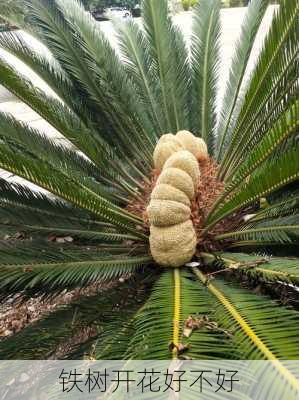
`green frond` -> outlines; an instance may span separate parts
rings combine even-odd
[[[70,236],[82,239],[111,241],[138,240],[136,236],[120,233],[110,224],[104,223],[96,220],[94,216],[59,200],[39,192],[34,192],[25,186],[0,179],[0,225],[4,230],[12,228],[16,231],[20,231],[34,233],[42,235]]]
[[[223,240],[231,238],[231,239],[241,241],[270,242],[273,244],[296,244],[299,240],[299,214],[267,220],[260,222],[251,222],[244,226],[237,227],[238,230],[218,235],[214,238],[217,240]]]
[[[18,32],[13,32],[3,33],[0,38],[0,47],[14,56],[23,63],[43,81],[63,102],[67,110],[71,110],[74,115],[73,119],[82,125],[86,125],[85,130],[90,131],[90,135],[99,140],[98,136],[102,137],[104,133],[109,127],[102,117],[101,120],[101,125],[91,126],[94,115],[91,114],[91,109],[87,107],[85,99],[80,91],[60,65],[57,59],[49,52],[47,54],[35,50],[30,44],[28,38],[26,39]],[[8,88],[13,91],[16,90],[15,94],[20,96],[23,101],[31,101],[25,95],[22,99],[22,91],[17,91],[19,90],[12,85]],[[35,40],[41,41],[40,35]],[[39,108],[35,111],[39,112]]]
[[[0,47],[17,58],[21,61],[44,81],[60,98],[65,99],[65,93],[73,85],[55,58],[50,55],[46,55],[40,52],[35,51],[26,41],[22,35],[18,32],[10,32],[2,33],[0,39]]]
[[[237,359],[267,360],[271,360],[275,362],[275,367],[277,374],[277,378],[285,383],[279,389],[281,395],[290,394],[299,391],[299,386],[298,381],[291,371],[287,366],[283,364],[282,360],[296,359],[298,356],[298,334],[297,336],[299,316],[298,312],[274,303],[271,299],[265,296],[258,296],[250,291],[243,289],[237,288],[233,285],[218,279],[211,283],[206,278],[198,269],[193,269],[196,275],[214,297],[215,301],[215,315],[217,318],[218,326],[230,333],[233,344],[232,349],[240,352]],[[275,396],[279,396],[278,389],[275,385]]]
[[[299,69],[298,68],[299,64],[295,61],[294,65],[297,65],[294,71],[294,66],[290,73],[286,73],[283,79],[286,83],[287,89],[284,90],[288,93],[283,92],[284,89],[276,88],[275,92],[277,92],[281,95],[276,99],[274,105],[268,105],[271,110],[268,115],[264,114],[256,124],[250,131],[250,138],[248,138],[240,145],[238,150],[232,152],[231,154],[234,155],[235,160],[226,165],[225,172],[225,177],[223,174],[225,181],[229,181],[234,174],[234,173],[242,164],[246,157],[245,152],[241,155],[239,150],[243,148],[253,148],[259,144],[263,139],[272,129],[272,127],[276,128],[279,123],[280,116],[284,113],[289,111],[287,107],[291,107],[291,102],[297,97],[299,86],[297,78]],[[296,135],[287,135],[285,140],[274,149],[273,157],[274,156],[282,154],[292,148],[298,141]],[[298,130],[298,119],[296,129]]]
[[[118,19],[112,21],[116,30],[118,42],[118,45],[120,49],[126,73],[134,84],[142,102],[148,106],[147,108],[150,110],[152,123],[155,128],[155,136],[167,131],[167,121],[166,121],[162,111],[160,89],[157,82],[158,78],[153,68],[151,68],[153,63],[151,57],[150,50],[150,45],[147,38],[138,23],[131,19],[124,22]]]
[[[7,2],[6,0],[1,2],[0,13],[1,19],[2,17],[5,21],[9,21],[12,25],[16,25],[20,27],[22,27],[26,26],[26,24],[24,16],[24,1],[22,0],[16,0]]]
[[[296,333],[298,329],[299,317],[299,313],[291,308],[282,306],[278,303],[276,303],[266,296],[260,296],[247,289],[239,288],[232,284],[220,279],[209,281],[197,268],[194,272],[198,277],[206,286],[210,293],[214,296],[218,310],[219,326],[229,330],[232,335],[231,340],[235,341],[235,347],[236,351],[241,351],[238,358],[245,359],[284,360],[297,359],[298,355],[298,336]],[[284,345],[287,340],[288,346]]]
[[[248,156],[249,157],[243,157],[242,163],[236,169],[230,169],[230,174],[226,177],[226,182],[229,182],[228,187],[231,190],[235,188],[239,183],[254,171],[267,159],[276,156],[277,159],[280,155],[277,151],[283,144],[286,141],[293,136],[297,136],[299,127],[299,100],[295,98],[294,100],[289,102],[290,103],[286,110],[282,111],[279,117],[268,131],[266,131],[259,142],[255,146]]]
[[[78,286],[85,286],[93,282],[105,281],[135,272],[152,262],[152,257],[144,252],[143,255],[134,255],[126,248],[126,253],[112,254],[100,250],[100,246],[98,251],[86,248],[71,248],[61,249],[57,246],[41,247],[34,244],[23,246],[8,246],[0,248],[1,259],[0,272],[1,279],[0,288],[0,297],[6,297],[13,293],[24,291],[31,291],[43,293],[57,291]]]
[[[69,358],[75,359],[82,358],[93,358],[99,360],[109,359],[110,360],[120,360],[125,358],[129,344],[134,333],[134,317],[143,307],[144,303],[150,295],[150,291],[153,283],[158,278],[154,275],[145,275],[145,278],[138,282],[138,287],[137,292],[132,295],[129,293],[134,291],[132,284],[138,281],[129,280],[131,286],[126,285],[130,292],[126,294],[120,299],[119,303],[114,306],[113,312],[104,314],[98,334],[93,338],[83,345],[78,346]]]
[[[78,149],[82,151],[100,170],[103,176],[107,176],[121,186],[121,190],[134,195],[134,191],[129,187],[133,183],[136,187],[135,180],[131,177],[130,166],[128,172],[128,164],[124,168],[114,149],[102,138],[98,130],[96,131],[92,128],[87,127],[76,114],[59,100],[49,95],[34,87],[32,83],[16,72],[12,66],[2,59],[0,62],[1,77],[0,82],[9,90],[27,104],[50,124]],[[124,175],[129,184],[124,186],[123,180]],[[136,174],[136,170],[134,170],[132,175]]]
[[[79,343],[84,348],[85,337],[84,332],[89,332],[93,338],[106,334],[106,330],[112,327],[114,317],[121,320],[124,316],[129,314],[128,309],[133,311],[137,304],[138,306],[145,296],[145,289],[132,289],[133,279],[126,283],[119,284],[114,287],[102,290],[96,295],[89,297],[82,297],[68,305],[61,306],[55,311],[45,316],[40,320],[30,325],[12,337],[5,340],[0,343],[0,359],[48,359],[55,356],[56,352],[61,353],[60,358],[66,356],[63,352],[64,347],[68,348],[69,352],[75,352]]]
[[[233,357],[232,344],[229,334],[219,325],[212,325],[215,323],[214,314],[214,300],[206,288],[198,284],[198,282],[194,281],[193,276],[187,273],[182,281],[182,309],[180,325],[180,330],[181,342],[191,348],[185,352],[186,358],[197,359],[227,359]],[[190,317],[199,325],[198,330],[194,325],[191,329],[192,323]],[[184,358],[184,352],[181,356]],[[185,338],[189,334],[191,335]]]
[[[265,134],[245,159],[241,165],[237,170],[231,172],[231,175],[227,178],[227,182],[232,182],[227,186],[230,190],[234,189],[239,183],[254,171],[268,158],[272,155],[283,142],[293,135],[297,135],[299,123],[299,99],[294,99],[286,110],[282,112],[279,118],[270,129]]]
[[[71,215],[66,215],[78,211],[69,207],[60,208],[60,214],[39,208],[35,208],[33,205],[28,206],[25,204],[5,204],[0,201],[0,226],[3,231],[8,231],[21,232],[26,236],[31,236],[50,239],[50,238],[69,237],[81,243],[89,243],[95,245],[96,242],[109,242],[107,243],[117,242],[121,243],[125,241],[139,241],[138,237],[120,232],[111,225],[96,221],[92,219],[85,219],[82,217],[75,217]],[[62,214],[65,210],[65,215]]]
[[[102,227],[113,227],[112,225],[106,224],[96,220],[92,215],[86,212],[81,209],[72,207],[70,204],[63,202],[57,198],[40,192],[32,191],[31,189],[24,185],[7,181],[3,179],[0,179],[0,193],[1,211],[3,212],[1,222],[5,224],[22,218],[26,218],[26,214],[31,215],[32,221],[33,222],[35,216],[38,220],[39,217],[49,217],[49,221],[56,218],[62,220],[70,221],[74,226],[78,225],[95,228],[95,226]],[[5,220],[5,211],[10,218]]]
[[[237,281],[262,283],[265,289],[276,287],[295,292],[299,281],[299,264],[297,259],[229,253],[201,254],[203,270],[211,271],[209,275],[194,267],[160,269],[150,254],[148,226],[141,215],[156,177],[153,171],[153,151],[158,138],[164,133],[187,129],[207,141],[210,156],[221,160],[218,177],[224,184],[223,192],[209,210],[202,232],[202,247],[213,241],[222,248],[269,249],[273,246],[292,251],[299,238],[298,183],[299,179],[298,104],[298,3],[292,0],[282,0],[252,73],[248,78],[247,64],[269,0],[252,0],[248,8],[233,58],[220,114],[216,115],[220,60],[220,0],[200,0],[193,13],[190,47],[169,12],[168,0],[143,0],[141,25],[131,20],[113,22],[117,32],[116,49],[79,0],[22,0],[27,15],[21,26],[48,49],[45,53],[37,53],[22,33],[8,33],[0,36],[0,48],[21,61],[52,90],[52,94],[35,87],[35,82],[22,75],[4,57],[0,61],[0,83],[58,131],[65,138],[58,144],[39,131],[7,114],[0,113],[0,168],[27,181],[23,185],[0,180],[0,300],[40,296],[41,301],[58,293],[109,281],[109,288],[98,295],[61,308],[8,339],[0,343],[0,358],[55,358],[67,350],[61,357],[100,359],[243,359],[275,361],[276,378],[285,384],[267,387],[271,395],[288,397],[299,385],[293,374],[282,361],[299,358],[298,311],[222,279],[222,274]],[[205,200],[215,192],[206,170]],[[27,188],[28,182],[37,185],[37,189]],[[131,278],[124,284],[120,277]]]
[[[299,282],[299,259],[295,258],[279,257],[264,257],[256,255],[252,255],[243,253],[219,253],[213,254],[201,253],[200,255],[206,264],[214,264],[216,263],[226,270],[236,274],[244,275],[253,280],[259,282],[264,282],[274,284],[280,284],[284,283],[291,284],[298,286]]]
[[[38,163],[42,164],[45,170],[53,176],[55,172],[63,178],[61,183],[63,186],[63,180],[73,182],[70,184],[80,186],[92,195],[112,201],[118,202],[120,197],[109,188],[96,181],[94,177],[87,175],[91,173],[96,177],[96,171],[93,165],[83,158],[77,153],[62,146],[54,144],[50,139],[27,126],[3,114],[0,117],[0,137],[3,143],[3,147],[7,147],[10,151],[15,151],[16,155],[15,160],[16,162],[18,153],[31,165]],[[36,180],[36,176],[28,174],[28,168],[24,173],[30,175],[27,179],[39,184]],[[5,168],[9,170],[14,167],[6,164]],[[41,185],[44,188],[51,191],[51,188]],[[61,193],[55,193],[61,196]]]
[[[30,235],[36,237],[44,238],[45,237],[50,240],[50,238],[59,240],[59,238],[69,237],[77,242],[83,243],[87,243],[94,245],[99,242],[103,243],[106,242],[110,243],[113,242],[133,241],[139,239],[134,236],[116,232],[114,229],[97,226],[94,227],[93,231],[91,227],[85,228],[80,226],[78,227],[74,226],[67,221],[59,222],[53,221],[51,222],[43,219],[38,222],[34,223],[31,221],[24,221],[24,219],[17,222],[6,222],[0,225],[1,228],[4,232],[7,228],[7,231],[21,232],[26,236]],[[10,215],[12,214],[12,210],[10,210]],[[29,215],[27,219],[30,219]]]
[[[209,358],[220,358],[224,357],[229,358],[232,352],[229,341],[224,333],[219,331],[212,331],[203,327],[203,329],[195,332],[190,339],[183,338],[184,326],[188,318],[192,316],[200,318],[210,315],[212,304],[210,301],[212,298],[206,290],[191,279],[192,275],[188,271],[180,270],[173,271],[165,271],[157,283],[153,287],[151,296],[136,316],[133,326],[134,332],[127,357],[137,359],[169,359],[183,355],[204,359]],[[184,343],[190,342],[191,348],[182,354],[178,353],[171,349],[171,344],[177,346]]]
[[[269,0],[252,0],[247,9],[241,28],[241,33],[235,46],[235,50],[232,59],[229,73],[229,77],[227,81],[220,112],[220,117],[218,122],[216,135],[217,139],[217,157],[218,161],[221,160],[224,151],[229,141],[231,132],[233,128],[233,124],[237,117],[237,113],[236,104],[242,100],[241,89],[244,83],[244,79],[249,58],[251,54],[256,35],[263,19]]]
[[[32,83],[23,76],[16,72],[12,66],[8,64],[5,60],[1,59],[0,64],[1,77],[0,82],[4,86],[36,112],[75,146],[84,153],[101,168],[103,168],[103,159],[107,163],[109,159],[113,154],[108,148],[104,141],[97,137],[95,133],[84,126],[80,119],[67,107],[58,100],[51,96],[34,87]]]
[[[89,211],[105,221],[121,228],[129,232],[135,232],[137,236],[146,238],[135,226],[141,223],[139,219],[128,212],[115,205],[101,195],[92,191],[87,183],[87,185],[83,178],[79,182],[67,176],[58,166],[54,167],[38,159],[17,151],[15,147],[2,143],[0,146],[0,167],[32,182],[71,203]]]
[[[146,48],[151,60],[151,70],[158,83],[153,84],[157,93],[158,103],[165,116],[165,121],[162,121],[165,131],[159,133],[170,132],[175,132],[188,127],[186,109],[187,105],[188,85],[188,81],[186,75],[188,54],[182,33],[179,28],[175,26],[169,14],[168,5],[168,0],[144,0],[142,3],[142,9],[143,25],[145,32]]]
[[[133,328],[134,334],[129,344],[129,349],[126,358],[131,359],[166,359],[173,358],[169,349],[169,344],[172,340],[173,328],[174,302],[174,275],[173,271],[164,271],[159,279],[152,289],[152,293],[142,309],[137,314],[134,318]]]
[[[113,118],[112,114],[115,109],[114,116],[119,119],[119,130],[123,125],[126,129],[125,134],[129,144],[128,151],[136,150],[144,159],[144,163],[150,167],[152,152],[154,145],[152,138],[153,131],[147,117],[146,109],[141,101],[140,103],[134,87],[126,75],[122,64],[116,52],[104,34],[91,16],[85,12],[80,2],[76,0],[71,0],[63,1],[57,0],[57,5],[63,13],[70,26],[74,31],[76,40],[84,50],[87,66],[94,75],[97,83],[105,97],[105,101],[109,103],[108,116]],[[121,141],[123,136],[118,135]],[[92,64],[87,60],[93,60]]]
[[[264,209],[258,211],[250,220],[250,222],[254,222],[274,218],[286,216],[299,213],[299,191],[291,192],[286,191],[285,195],[278,199],[274,202]]]
[[[128,344],[134,332],[132,322],[134,314],[143,306],[138,303],[134,302],[134,304],[130,304],[128,309],[122,309],[120,313],[114,312],[110,319],[107,319],[106,323],[102,332],[84,346],[80,346],[75,353],[71,355],[71,358],[77,359],[78,358],[89,356],[99,360],[107,359],[112,360],[120,360],[124,358],[127,351]]]
[[[72,0],[65,2],[56,1],[50,3],[46,0],[35,0],[28,3],[32,24],[38,26],[40,35],[63,68],[86,94],[88,101],[103,115],[106,120],[111,122],[110,127],[115,132],[113,136],[104,131],[105,139],[119,149],[121,143],[127,154],[134,160],[134,153],[143,154],[145,163],[150,166],[150,137],[143,131],[143,127],[136,117],[136,109],[140,117],[143,110],[139,111],[143,104],[137,100],[132,86],[128,83],[119,59],[114,50],[93,19],[84,9],[78,1]],[[146,171],[143,165],[139,165],[141,170]],[[146,116],[142,119],[146,125]],[[113,88],[117,85],[117,91]]]
[[[282,156],[278,159],[270,160],[266,162],[252,175],[247,184],[246,182],[239,186],[237,191],[231,195],[228,201],[223,204],[220,204],[218,208],[210,213],[206,222],[206,230],[225,217],[246,206],[255,202],[262,197],[264,197],[294,181],[298,180],[299,176],[299,147],[297,147]]]
[[[189,358],[230,359],[265,359],[288,358],[296,359],[298,339],[295,333],[298,328],[298,312],[279,306],[266,297],[260,297],[247,290],[238,288],[219,280],[212,283],[207,282],[204,276],[199,273],[205,285],[198,285],[187,271],[181,270],[165,271],[155,286],[149,299],[136,317],[134,328],[135,332],[130,345],[129,358],[156,359],[174,357],[167,347],[178,330],[179,342],[174,344],[186,346],[178,353],[178,357]],[[285,340],[289,340],[290,348],[283,345]],[[179,285],[176,281],[175,274],[179,274]],[[179,319],[174,318],[178,311]],[[276,320],[281,320],[279,325]],[[291,327],[289,332],[287,326]]]
[[[260,142],[256,145],[244,160],[237,170],[233,172],[227,179],[225,189],[222,195],[214,204],[211,213],[218,209],[217,208],[234,190],[240,186],[243,181],[253,173],[258,170],[265,160],[274,157],[275,152],[290,136],[297,136],[299,116],[299,100],[295,99],[271,128],[263,137]],[[280,158],[277,154],[275,158]]]
[[[247,154],[243,150],[253,143],[260,139],[265,129],[269,129],[280,114],[281,107],[286,105],[292,98],[291,94],[294,93],[294,87],[298,87],[298,62],[296,61],[298,52],[298,18],[297,18],[299,7],[298,3],[291,0],[282,0],[279,10],[274,17],[271,27],[265,41],[256,66],[250,80],[243,104],[237,119],[232,135],[232,139],[222,163],[220,176],[225,178],[227,168],[240,161]]]
[[[219,52],[220,40],[220,1],[216,0],[203,0],[195,7],[193,18],[192,32],[191,53],[192,85],[192,102],[190,112],[193,120],[192,127],[193,132],[200,136],[208,143],[210,154],[213,154],[213,150],[215,142],[216,110],[216,94],[218,74],[220,58]]]
[[[98,91],[92,79],[90,72],[85,61],[83,50],[74,42],[71,29],[67,29],[68,25],[67,22],[58,8],[56,2],[51,2],[47,0],[35,0],[26,2],[28,9],[28,19],[30,24],[35,31],[37,36],[48,48],[67,75],[82,92],[88,93],[95,98]]]
[[[95,177],[97,176],[98,172],[97,168],[87,159],[83,157],[79,153],[68,147],[56,144],[44,134],[31,127],[24,122],[20,122],[10,115],[6,113],[0,112],[0,136],[2,141],[23,147],[25,152],[33,153],[35,156],[55,166],[59,165],[63,170],[70,172]]]
[[[43,96],[39,96],[40,93],[32,88],[28,81],[27,86],[16,85],[17,80],[13,78],[19,76],[13,71],[6,71],[6,76],[12,74],[12,79],[7,79],[2,83],[12,92],[31,107],[85,153],[98,164],[102,161],[103,153],[101,157],[100,149],[105,155],[105,148],[109,148],[108,144],[110,137],[106,135],[106,131],[111,130],[111,124],[105,120],[98,110],[94,109],[88,102],[82,91],[59,64],[58,60],[54,58],[53,54],[45,55],[34,50],[19,33],[11,32],[1,35],[0,41],[0,45],[3,49],[16,57],[41,78],[64,103],[64,117],[70,125],[73,132],[70,134],[67,128],[60,122],[56,115],[61,118],[61,111],[62,107],[61,102],[55,102],[53,98],[46,96],[46,102],[44,101]],[[36,31],[37,40],[44,42],[43,39]],[[106,164],[110,158],[106,156]],[[107,155],[112,151],[106,150]],[[50,107],[46,108],[45,104],[50,105]],[[108,140],[107,144],[104,140]]]

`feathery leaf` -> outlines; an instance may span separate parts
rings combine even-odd
[[[192,81],[192,103],[190,113],[192,113],[193,122],[192,127],[193,132],[200,136],[208,143],[210,154],[213,154],[216,119],[216,96],[217,82],[220,58],[219,54],[220,36],[220,1],[216,0],[201,0],[194,10],[192,32],[191,57]]]

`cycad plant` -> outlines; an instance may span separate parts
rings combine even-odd
[[[3,300],[11,296],[46,296],[104,281],[101,293],[61,308],[1,343],[1,358],[46,358],[55,356],[57,349],[81,331],[91,327],[89,337],[77,347],[69,342],[66,357],[88,357],[100,359],[168,359],[172,358],[211,359],[299,359],[299,314],[291,300],[299,281],[299,262],[293,256],[299,237],[298,56],[298,2],[293,0],[281,1],[254,68],[249,75],[247,67],[256,35],[268,5],[268,0],[252,0],[248,8],[234,52],[222,104],[218,102],[217,89],[222,77],[220,73],[220,0],[201,0],[193,12],[191,41],[187,44],[182,33],[169,14],[166,0],[143,0],[142,25],[134,21],[114,21],[117,34],[117,48],[112,46],[98,25],[76,0],[31,0],[25,3],[27,14],[23,28],[46,46],[50,54],[36,52],[19,32],[0,36],[1,48],[18,58],[49,86],[49,92],[40,90],[4,59],[0,60],[0,83],[35,111],[64,137],[64,141],[53,141],[37,130],[4,113],[0,115],[0,167],[44,189],[39,192],[25,184],[0,181],[1,227],[3,234],[21,232],[24,240],[1,241],[0,291]],[[198,164],[201,175],[189,217],[196,234],[196,251],[191,261],[177,267],[158,265],[152,256],[147,208],[159,173],[154,167],[153,154],[159,139],[165,134],[188,130],[207,143],[209,156]],[[281,363],[278,370],[287,379],[291,376]],[[177,242],[177,252],[184,251],[184,243]],[[287,293],[279,302],[272,297]],[[164,201],[173,200],[166,190]]]

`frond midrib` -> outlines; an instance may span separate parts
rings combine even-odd
[[[173,344],[174,346],[172,354],[174,359],[176,359],[178,354],[177,349],[178,344],[179,346],[180,325],[181,315],[181,280],[180,271],[177,267],[173,272],[174,274],[174,300],[173,321]]]
[[[208,73],[208,63],[209,55],[210,39],[214,16],[215,14],[215,8],[213,8],[210,18],[208,28],[205,46],[205,50],[203,74],[203,98],[204,100],[202,104],[202,126],[201,133],[203,137],[204,140],[207,141],[208,129],[208,121],[207,98],[208,86],[208,82],[207,82],[209,74]]]

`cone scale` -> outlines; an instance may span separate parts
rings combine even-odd
[[[200,169],[198,161],[202,161],[208,158],[207,146],[203,140],[194,136],[193,134],[187,131],[180,131],[176,135],[166,134],[161,137],[157,144],[153,154],[155,168],[160,174],[155,186],[152,192],[150,202],[147,208],[147,213],[150,225],[150,245],[152,256],[158,264],[168,267],[178,267],[183,265],[191,260],[195,253],[197,244],[197,236],[191,218],[191,203],[196,194],[200,177]]]

